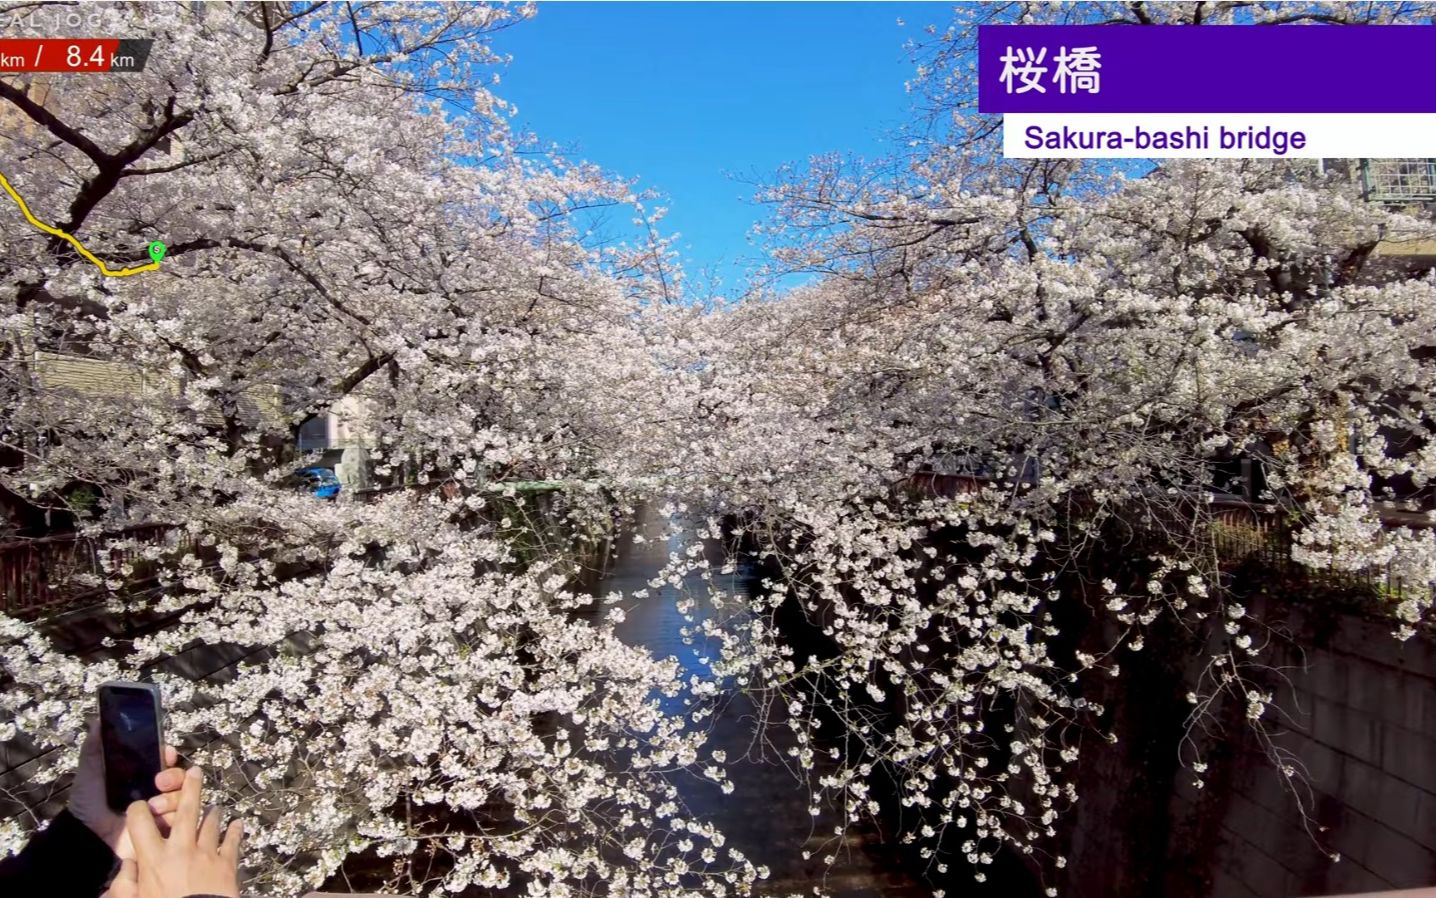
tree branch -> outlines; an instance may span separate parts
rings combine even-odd
[[[58,139],[81,151],[98,166],[102,167],[110,162],[112,157],[85,136],[62,122],[52,113],[30,98],[26,92],[0,79],[0,97],[10,101],[34,121]]]

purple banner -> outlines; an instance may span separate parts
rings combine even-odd
[[[979,111],[987,113],[1098,112],[1117,113],[1436,113],[1436,25],[1378,26],[1279,25],[1183,26],[1103,25],[1077,26],[992,25],[979,27]]]

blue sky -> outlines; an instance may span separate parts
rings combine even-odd
[[[886,136],[906,119],[911,100],[903,86],[915,71],[902,46],[928,23],[947,24],[951,8],[944,3],[540,3],[537,17],[496,36],[494,49],[514,57],[496,92],[518,107],[516,126],[573,149],[575,155],[669,195],[666,230],[681,232],[679,247],[691,276],[706,268],[723,277],[725,291],[739,290],[746,265],[758,252],[747,240],[748,229],[764,210],[749,201],[754,188],[733,179],[763,180],[784,163],[801,162],[817,152],[848,151],[871,157],[887,151]]]

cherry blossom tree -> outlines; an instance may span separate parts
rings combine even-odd
[[[687,445],[704,447],[698,470],[723,470],[721,510],[737,516],[783,573],[746,627],[728,631],[730,671],[749,679],[801,738],[808,762],[836,719],[842,771],[814,783],[815,793],[853,816],[868,812],[881,779],[890,778],[921,821],[907,832],[942,871],[954,854],[983,871],[1001,847],[1038,855],[1067,802],[1081,732],[1103,729],[1085,684],[1094,674],[1119,674],[1121,653],[1140,650],[1157,620],[1214,633],[1195,709],[1228,694],[1260,729],[1272,699],[1259,662],[1263,625],[1227,595],[1218,572],[1217,528],[1207,502],[1218,458],[1258,457],[1268,470],[1267,500],[1295,523],[1293,560],[1320,569],[1393,568],[1406,586],[1388,608],[1399,636],[1411,636],[1429,606],[1436,547],[1431,531],[1381,525],[1387,477],[1431,481],[1433,279],[1378,254],[1379,243],[1430,235],[1431,223],[1364,203],[1353,185],[1305,163],[1185,162],[1167,162],[1139,180],[1110,177],[1078,192],[1037,166],[1023,187],[970,192],[965,181],[929,182],[930,167],[896,185],[823,166],[772,195],[778,262],[825,275],[779,300],[743,304],[705,321],[704,416]],[[1074,593],[1073,575],[1100,567],[1141,545],[1129,582],[1103,579],[1097,600]],[[910,488],[911,476],[935,468],[972,473],[971,492],[944,500]],[[822,638],[801,650],[783,631],[796,610]]]
[[[70,767],[96,684],[108,678],[147,676],[165,685],[172,728],[221,779],[227,806],[254,821],[246,862],[256,893],[291,895],[341,873],[406,892],[524,883],[545,893],[716,894],[745,889],[761,872],[676,802],[675,777],[724,775],[699,757],[704,732],[659,712],[661,700],[684,688],[673,664],[619,643],[602,608],[572,586],[586,548],[521,557],[535,520],[533,500],[487,488],[504,479],[614,481],[645,466],[625,428],[663,407],[644,408],[660,374],[640,319],[674,295],[675,281],[663,239],[605,250],[582,241],[596,211],[633,205],[647,227],[656,220],[625,183],[531,146],[510,132],[492,83],[491,34],[529,15],[529,7],[376,4],[107,6],[98,32],[153,36],[156,48],[143,74],[36,84],[0,79],[0,97],[24,126],[5,132],[4,172],[34,212],[115,265],[138,262],[152,239],[169,244],[159,271],[107,279],[63,241],[47,239],[17,215],[0,216],[6,263],[4,444],[16,461],[0,475],[13,492],[47,502],[76,482],[95,485],[103,523],[172,522],[201,550],[176,560],[159,545],[144,549],[169,588],[160,599],[123,595],[124,569],[109,572],[117,610],[179,613],[176,624],[90,664],[56,651],[32,625],[4,619],[5,740],[23,737],[41,753],[32,784],[49,783]],[[402,492],[374,502],[322,503],[279,486],[298,424],[349,396],[363,396],[380,475],[461,484],[453,493]],[[546,513],[571,533],[604,532],[623,484],[553,499]],[[239,658],[228,677],[195,684],[162,660],[197,644],[228,647]],[[120,391],[71,390],[47,375],[57,357],[101,363]],[[34,821],[6,823],[9,848]]]
[[[783,174],[768,193],[775,272],[812,274],[803,287],[709,310],[690,303],[658,214],[627,184],[514,136],[493,87],[489,35],[529,14],[524,7],[238,4],[103,8],[107,31],[156,37],[145,73],[43,86],[0,79],[0,97],[25,125],[5,132],[4,172],[36,212],[109,261],[137,262],[152,239],[170,245],[160,271],[113,279],[14,216],[0,216],[5,262],[4,485],[39,502],[91,483],[110,522],[168,521],[202,548],[180,558],[146,547],[167,588],[159,599],[124,594],[124,569],[108,572],[116,608],[178,614],[176,624],[95,662],[64,655],[30,624],[2,617],[5,736],[45,749],[34,781],[52,782],[67,768],[96,684],[142,673],[165,684],[175,728],[222,777],[227,805],[257,820],[247,862],[255,892],[279,895],[350,874],[407,894],[522,883],[538,894],[745,894],[765,873],[682,806],[677,782],[690,775],[728,786],[702,735],[719,691],[747,690],[771,725],[789,729],[817,814],[827,802],[845,825],[877,810],[886,777],[916,822],[904,832],[943,873],[955,856],[981,874],[1000,850],[1041,857],[1070,801],[1081,734],[1104,730],[1090,687],[1168,621],[1211,635],[1196,712],[1225,695],[1259,728],[1269,713],[1256,619],[1224,590],[1209,491],[1216,458],[1259,457],[1269,471],[1266,500],[1294,522],[1295,562],[1351,570],[1389,563],[1409,586],[1391,601],[1393,628],[1407,635],[1424,621],[1436,568],[1431,532],[1381,526],[1384,478],[1431,479],[1433,283],[1428,273],[1383,268],[1380,243],[1429,233],[1430,223],[1363,203],[1351,185],[1304,163],[1177,162],[1133,178],[1062,162],[1000,164],[963,121],[878,171],[833,161]],[[533,543],[547,518],[571,533],[609,533],[614,510],[654,501],[693,539],[739,541],[766,565],[765,591],[736,607],[706,555],[689,544],[654,581],[678,587],[698,573],[720,615],[685,601],[693,637],[718,644],[706,679],[619,641],[613,629],[631,595],[593,598],[574,587],[585,548]],[[370,408],[378,472],[413,486],[370,502],[323,503],[280,487],[295,429],[349,396]],[[1027,14],[1234,20],[1269,12],[1246,4],[1117,5]],[[66,390],[47,380],[47,359],[81,354],[128,373],[124,393]],[[163,661],[193,645],[223,646],[241,656],[228,677],[194,684]],[[585,241],[592,216],[610,208],[635,216],[637,241],[617,248]],[[961,106],[946,51],[919,76],[950,111]],[[969,492],[944,498],[913,486],[935,467],[971,473]],[[1137,534],[1144,548],[1122,576],[1074,586]],[[542,513],[520,482],[564,483]],[[30,820],[3,830],[12,848]]]

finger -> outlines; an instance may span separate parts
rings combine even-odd
[[[97,716],[89,722],[85,738],[82,743],[79,759],[80,768],[91,768],[97,770],[103,770],[103,751],[99,720]]]
[[[121,862],[119,870],[113,881],[115,883],[119,883],[138,884],[138,864],[132,859],[126,859]]]
[[[171,839],[177,834],[187,841],[194,838],[199,822],[201,796],[202,771],[197,767],[192,767],[186,772],[179,796],[178,803],[171,833]]]
[[[197,843],[202,850],[209,852],[217,852],[219,845],[219,822],[220,814],[217,808],[211,808],[206,811],[200,827]]]
[[[82,755],[99,754],[101,750],[100,733],[100,722],[97,716],[91,719],[87,727],[86,737],[81,748]]]
[[[156,862],[163,850],[165,840],[160,834],[146,801],[137,801],[128,806],[126,826],[133,844],[136,858],[148,864]]]
[[[151,797],[148,802],[152,813],[157,817],[164,817],[173,815],[178,809],[180,795],[176,790]]]
[[[185,771],[177,767],[170,767],[159,772],[155,777],[155,785],[162,796],[167,793],[178,793],[184,783]],[[176,801],[179,796],[175,795]]]
[[[229,862],[237,870],[239,860],[241,843],[243,835],[243,822],[237,819],[230,823],[226,831],[224,839],[219,849],[220,856]]]
[[[169,834],[173,831],[174,820],[176,815],[173,811],[162,815],[155,815],[155,819],[157,827],[161,834],[167,838]]]
[[[177,749],[173,746],[166,745],[163,749],[163,765],[167,768],[174,768],[179,766],[179,754]]]

